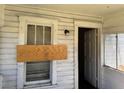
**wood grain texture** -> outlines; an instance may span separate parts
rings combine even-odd
[[[65,45],[17,45],[17,62],[25,62],[40,61],[54,60],[58,60],[67,59],[67,46]]]
[[[17,56],[16,53],[16,45],[20,44],[19,39],[19,34],[20,32],[12,31],[11,29],[11,32],[7,32],[3,31],[3,32],[1,31],[0,37],[2,38],[6,38],[7,40],[7,42],[2,40],[1,41],[2,46],[1,47],[0,45],[1,49],[6,49],[7,56],[9,57],[9,58],[5,59],[1,59],[0,64],[0,65],[4,65],[4,69],[2,66],[1,71],[4,71],[0,73],[2,73],[5,77],[3,78],[5,78],[3,82],[4,84],[3,88],[19,88],[17,84],[21,85],[23,81],[24,75],[18,75],[25,73],[22,65],[19,65],[16,63],[17,61],[16,58],[11,58],[9,56],[13,55]],[[60,73],[68,72],[73,71],[73,73],[74,73],[74,67],[72,71],[72,69],[67,69],[74,65],[74,58],[69,56],[67,60],[60,60],[51,63],[52,67],[53,68],[51,69],[55,71],[51,73],[54,77],[55,78],[57,78],[57,86],[52,86],[54,89],[59,88],[63,88],[63,84],[64,85],[64,88],[74,88],[74,84],[72,83],[67,83],[68,80],[74,80],[74,74],[67,74],[62,74]],[[74,23],[74,19],[70,19],[70,15],[69,18],[65,18],[61,12],[61,15],[62,17],[53,16],[45,15],[42,13],[40,13],[42,14],[33,12],[29,13],[28,11],[17,11],[19,10],[13,11],[14,10],[7,8],[9,9],[5,9],[5,26],[14,28],[17,27],[18,29],[20,24],[18,16],[28,16],[44,18],[53,19],[58,19],[56,20],[62,19],[59,21],[67,23],[68,22],[72,22],[73,25]],[[70,48],[72,50],[74,50],[73,44],[73,40],[68,39],[72,36],[74,36],[74,26],[64,25],[57,25],[58,27],[55,34],[57,39],[56,38],[57,42],[55,43],[59,44],[63,44],[63,43],[67,45],[68,49],[68,55],[69,55],[75,52],[69,52]],[[33,88],[48,88],[52,87],[46,86],[38,87],[39,84],[35,84],[37,85],[27,85],[23,87],[25,88],[29,88],[29,86],[33,86]],[[70,36],[67,39],[65,36],[64,36],[63,31],[65,28],[66,27],[69,31],[70,29]],[[59,68],[63,68],[63,67],[66,69],[61,69],[58,71],[57,69]],[[65,38],[63,39],[59,39],[60,37],[64,37]],[[60,81],[63,81],[63,83],[59,84]],[[11,73],[11,75],[6,74],[8,73]],[[19,8],[22,10],[23,10],[20,6]],[[60,31],[61,36],[57,34],[59,34]],[[18,41],[17,43],[14,41],[16,40]],[[15,65],[17,64],[17,66],[15,69]],[[11,64],[11,70],[10,68],[9,64],[10,66]],[[12,69],[12,65],[14,65],[14,66]],[[5,55],[6,54],[1,54],[1,55]],[[22,64],[21,62],[17,62],[20,63]],[[26,9],[31,9],[29,8],[28,8]],[[37,9],[34,10],[37,11]],[[23,33],[22,29],[21,31]],[[14,39],[16,39],[15,40],[11,40]],[[12,50],[15,49],[15,51]],[[69,65],[70,63],[72,65]],[[15,72],[12,71],[15,70]],[[15,82],[15,83],[13,82],[14,80]],[[7,43],[10,42],[12,43]],[[8,6],[7,4],[6,6]],[[67,44],[66,42],[67,40]],[[23,45],[22,43],[21,45]],[[1,52],[3,53],[3,51]],[[66,65],[67,63],[68,65]],[[5,66],[6,64],[6,68]],[[55,74],[56,72],[56,76]],[[49,12],[48,13],[49,15]],[[7,71],[9,72],[6,72]],[[61,77],[60,75],[61,74]]]
[[[119,65],[118,69],[122,71],[124,71],[124,65]]]

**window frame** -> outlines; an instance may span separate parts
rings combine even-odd
[[[45,26],[49,25],[53,25],[51,27],[51,32],[52,32],[51,34],[52,38],[51,38],[52,40],[52,44],[56,44],[57,42],[56,33],[58,29],[58,21],[54,19],[53,21],[53,19],[41,18],[37,17],[25,16],[20,16],[19,19],[20,24],[19,25],[19,43],[17,44],[22,45],[23,45],[27,43],[27,24],[36,24],[34,25],[38,24],[36,25],[40,24],[41,26],[41,24]],[[26,67],[24,62],[18,62],[17,65],[17,88],[24,88],[25,83],[26,85],[25,80],[26,80],[25,77],[25,72],[26,68],[24,67]],[[51,70],[50,70],[51,72],[50,73],[51,81],[52,85],[56,84],[57,82],[56,83],[57,79],[56,65],[56,61],[52,61],[50,66]],[[37,80],[36,82],[30,83],[30,82],[26,84],[34,84],[39,83]],[[47,81],[45,81],[41,82],[43,81],[40,82],[43,83]]]
[[[25,68],[24,74],[25,72],[24,77],[24,85],[28,85],[40,83],[50,83],[52,80],[52,76],[50,74],[52,71],[51,72],[52,68],[51,69],[52,65],[52,62],[54,61],[51,61],[50,64],[50,72],[49,72],[50,78],[48,79],[42,80],[30,81],[26,81],[26,63],[24,63],[24,70]],[[52,25],[42,24],[32,23],[28,23],[27,21],[26,26],[26,30],[27,28],[27,26],[30,25],[30,24],[35,26],[35,33],[38,33],[36,31],[36,26],[38,26],[39,25],[44,27],[47,26],[51,27],[51,44],[53,44],[53,38],[52,33],[53,35],[52,30],[53,32]],[[25,44],[27,44],[27,35],[24,37],[26,37],[25,40]],[[29,31],[26,31],[26,35],[28,32]],[[44,36],[42,37],[45,37],[45,34],[42,35]],[[34,40],[35,41],[34,44],[36,44],[36,41]],[[35,40],[36,38],[36,34],[35,35]],[[44,42],[44,38],[43,38],[43,42]],[[44,30],[43,32],[44,33]]]
[[[118,51],[119,51],[118,46],[119,46],[118,43],[118,35],[120,34],[124,34],[123,32],[108,32],[110,33],[105,32],[104,35],[104,67],[107,67],[112,69],[115,70],[119,71],[124,73],[124,71],[123,71],[118,68],[119,67],[118,63],[119,65],[118,60],[118,54],[119,56]],[[115,65],[116,63],[116,68],[112,67],[113,66],[106,65],[105,58],[105,35],[109,35],[110,34],[115,34],[116,36],[116,61]]]
[[[117,33],[104,33],[104,42],[103,40],[104,44],[104,64],[102,64],[106,67],[109,67],[115,69],[117,69],[117,37],[116,38],[116,51],[115,49],[116,53],[116,64],[115,62],[116,67],[115,68],[111,66],[107,65],[106,64],[105,58],[106,60],[105,55],[105,36],[108,35],[115,34],[117,36]]]

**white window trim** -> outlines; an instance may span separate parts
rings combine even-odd
[[[53,44],[57,44],[56,31],[57,33],[58,27],[58,21],[54,19],[55,20],[51,19],[41,18],[36,17],[24,16],[20,16],[19,19],[20,24],[19,25],[19,45],[23,45],[26,44],[27,30],[27,23],[31,23],[44,24],[52,25],[52,32],[53,30],[52,35],[53,37],[52,40],[53,38],[52,42]],[[17,88],[24,88],[25,78],[25,70],[24,72],[25,68],[25,64],[24,66],[25,63],[21,62],[18,62],[17,65],[18,65],[17,70]],[[56,65],[56,61],[52,61],[51,70],[52,68],[51,73],[51,79],[52,85],[56,84],[57,82],[57,78]]]
[[[97,65],[99,66],[98,71],[98,88],[101,88],[102,86],[102,74],[103,70],[102,72],[102,66],[103,62],[102,57],[103,56],[102,53],[103,53],[102,50],[103,49],[101,44],[103,43],[101,43],[102,39],[102,24],[100,23],[95,22],[83,21],[75,20],[74,24],[75,26],[75,35],[74,40],[75,38],[74,44],[74,48],[75,46],[74,51],[75,51],[74,56],[74,60],[75,66],[74,64],[75,68],[74,66],[75,70],[75,73],[74,71],[75,75],[75,85],[74,85],[77,90],[79,88],[78,83],[78,28],[81,27],[93,28],[97,28],[99,30],[98,33],[98,37],[99,41],[98,39],[98,45],[99,49],[98,54],[99,55],[98,60],[99,64]]]

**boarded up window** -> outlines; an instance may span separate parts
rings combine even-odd
[[[35,44],[36,45],[51,44],[51,28],[50,26],[34,25],[27,25],[27,45],[31,45]],[[46,80],[50,79],[50,63],[49,61],[46,61],[42,62],[32,62],[26,63],[26,81],[35,81],[42,80]]]

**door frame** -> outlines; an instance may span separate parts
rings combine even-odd
[[[79,27],[90,28],[94,28],[98,29],[98,56],[99,54],[97,61],[98,59],[98,88],[101,88],[102,84],[102,72],[101,74],[102,70],[101,72],[102,67],[101,62],[102,64],[101,59],[101,55],[102,57],[101,52],[101,39],[102,33],[101,35],[102,31],[102,24],[99,22],[95,22],[83,21],[75,20],[74,23],[75,29],[74,36],[75,34],[74,39],[74,66],[75,72],[74,70],[75,78],[74,76],[75,80],[75,85],[74,85],[77,90],[79,88],[78,83],[78,75],[79,77],[78,72],[78,29]]]

